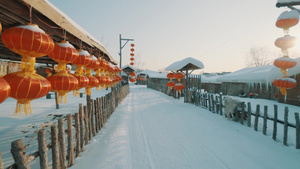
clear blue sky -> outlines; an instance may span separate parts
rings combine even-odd
[[[206,67],[201,71],[210,72],[233,71],[246,67],[245,58],[245,54],[253,47],[265,47],[271,50],[280,50],[273,45],[276,38],[283,36],[283,31],[275,26],[276,20],[280,13],[290,9],[284,8],[275,8],[276,0],[188,0],[184,1],[180,0],[70,0],[48,0],[71,18],[78,24],[102,43],[115,60],[119,61],[119,33],[124,38],[131,38],[135,39],[135,59],[142,64],[144,69],[156,70],[163,69],[174,62],[188,57],[192,57],[203,62]],[[123,56],[122,66],[130,63],[130,43],[122,50]],[[290,34],[298,37],[300,33],[299,25],[291,29]]]

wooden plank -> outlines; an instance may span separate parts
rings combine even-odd
[[[59,155],[58,144],[59,146],[58,139],[58,130],[56,125],[52,125],[51,128],[51,136],[52,152],[52,169],[59,169],[60,167]]]
[[[46,133],[45,129],[42,129],[38,130],[38,147],[40,163],[40,168],[43,169],[48,169],[48,163],[47,148],[46,137]]]
[[[296,129],[296,149],[300,149],[300,126],[299,113],[295,113],[295,117]]]
[[[95,113],[94,108],[94,102],[91,98],[90,109],[89,113],[91,124],[90,122],[91,133],[91,137],[95,136],[96,134],[95,129],[94,114]]]
[[[276,105],[274,105],[274,113],[273,128],[273,134],[272,139],[276,141],[277,133],[277,126],[278,112],[278,106]]]
[[[80,155],[81,150],[80,147],[81,149],[80,136],[80,132],[81,134],[80,129],[80,124],[79,117],[79,113],[75,113],[75,129],[76,145],[76,149],[75,147],[76,153],[76,157],[79,157]]]
[[[263,126],[263,134],[266,135],[267,129],[267,120],[268,114],[267,116],[268,110],[268,106],[264,106],[264,113]]]
[[[287,146],[287,142],[288,132],[288,110],[289,112],[288,107],[285,107],[284,118],[284,133],[283,140],[283,144]]]
[[[256,110],[255,117],[254,126],[254,130],[257,131],[258,131],[258,121],[260,110],[260,105],[257,105]]]
[[[61,169],[66,169],[67,167],[66,153],[65,146],[65,138],[64,123],[64,119],[60,118],[62,119],[58,119],[58,137],[60,148],[59,147],[60,151],[60,159]]]
[[[251,103],[249,102],[246,104],[248,105],[247,110],[248,108],[247,115],[247,126],[250,127],[251,127],[251,116],[252,112],[251,107]]]
[[[80,103],[79,106],[79,111],[80,127],[80,139],[81,149],[80,147],[81,152],[85,150],[85,140],[84,136],[85,138],[85,132],[84,134],[85,130],[84,117],[84,112],[82,103]]]
[[[85,145],[87,145],[89,141],[89,120],[87,110],[87,106],[84,106],[84,110],[85,122]]]
[[[4,169],[4,167],[2,157],[2,153],[0,151],[0,169]]]
[[[72,123],[73,119],[72,121],[72,116],[73,115],[69,114],[67,116],[67,122],[68,138],[68,155],[67,155],[69,163],[68,166],[69,167],[74,165],[74,147],[73,138]]]
[[[14,141],[11,143],[11,152],[14,160],[18,169],[30,169],[30,168],[27,157],[26,158],[25,148],[23,147],[23,143],[21,139]]]

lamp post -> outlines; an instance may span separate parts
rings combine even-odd
[[[122,70],[121,65],[122,67],[121,61],[122,63],[122,50],[128,42],[129,41],[134,41],[134,39],[122,39],[121,35],[120,33],[119,38],[120,50],[119,54],[120,58],[120,67]],[[122,41],[127,41],[125,42],[122,46]]]

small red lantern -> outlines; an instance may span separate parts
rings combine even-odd
[[[6,100],[9,95],[11,91],[10,85],[6,82],[4,78],[0,77],[0,103],[1,103]]]
[[[136,45],[132,44],[131,43],[131,47],[134,47]]]
[[[130,51],[133,52],[136,50],[133,48],[131,48]]]
[[[132,53],[129,55],[133,57],[134,55],[134,53]]]
[[[180,72],[176,73],[174,76],[178,81],[179,83],[184,76],[184,74]]]
[[[135,77],[136,75],[134,71],[133,71],[129,74],[131,77]]]
[[[284,95],[288,94],[287,93],[287,91],[285,90],[290,89],[296,87],[296,80],[291,78],[285,77],[278,77],[280,78],[276,78],[273,82],[273,85],[279,88],[280,88],[280,92]]]
[[[290,11],[286,11],[282,13],[281,13],[276,22],[276,26],[280,28],[284,28],[282,29],[287,30],[291,27],[296,25],[299,21],[299,14],[296,10],[292,10]]]
[[[136,60],[134,58],[130,58],[131,62],[132,61]]]
[[[170,80],[171,82],[174,77],[174,73],[168,73],[167,75],[167,79],[168,77]]]
[[[168,87],[172,90],[172,89],[175,85],[175,82],[173,81],[169,81],[167,84]]]
[[[133,66],[134,66],[134,62],[131,62],[130,65]]]
[[[178,91],[180,93],[182,92],[180,91],[184,89],[184,85],[181,83],[177,83],[176,85],[175,83],[174,89]]]
[[[100,63],[99,64],[98,59],[94,56],[92,56],[91,59],[92,59],[90,63],[86,65],[87,70],[86,71],[86,76],[89,80],[89,84],[90,85],[86,86],[86,93],[87,95],[91,95],[91,88],[96,87],[100,86],[99,85],[99,83],[98,79],[91,75],[93,74],[91,73],[92,69],[97,69],[99,67]]]
[[[132,83],[136,82],[136,79],[132,78],[130,80],[131,84]]]

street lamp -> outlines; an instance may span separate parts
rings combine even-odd
[[[122,70],[121,65],[122,67],[121,61],[122,63],[122,50],[128,42],[129,41],[134,41],[134,39],[122,39],[121,34],[119,36],[120,50],[119,54],[120,58],[120,67]],[[125,41],[126,41],[122,46],[122,40]]]

